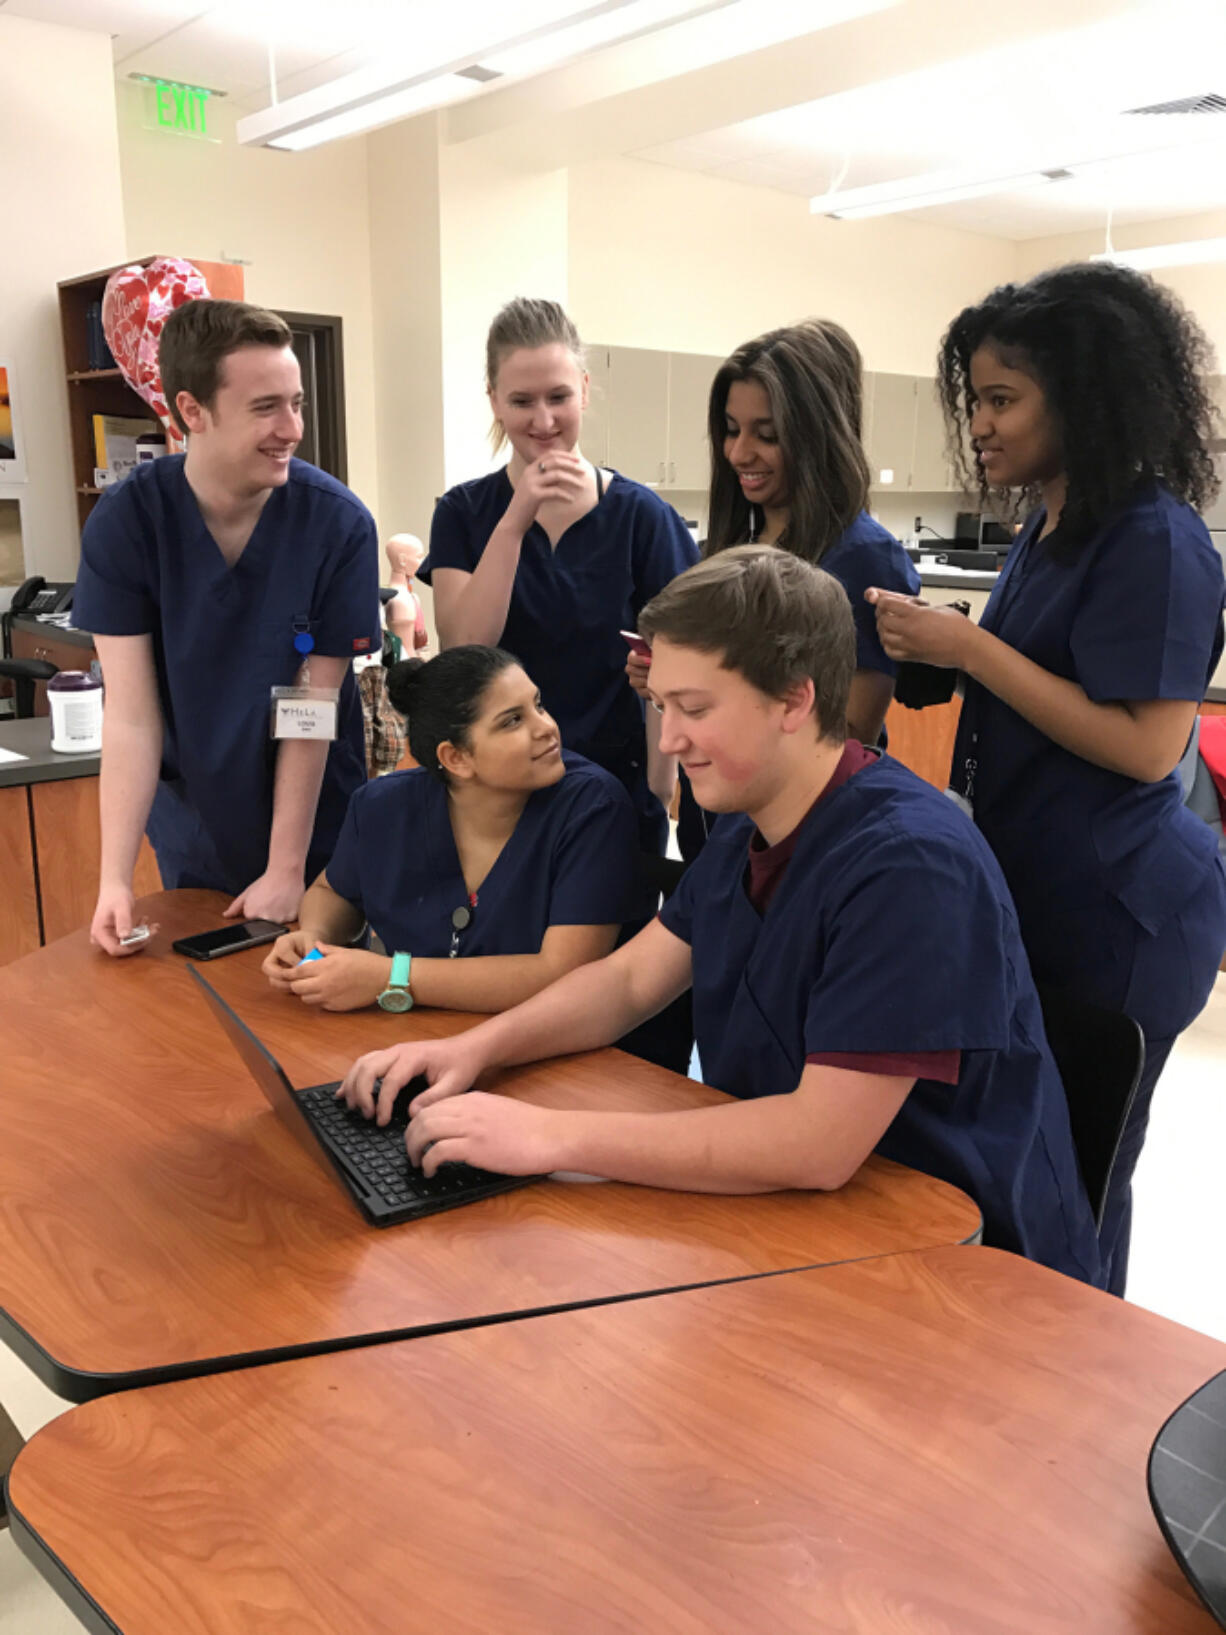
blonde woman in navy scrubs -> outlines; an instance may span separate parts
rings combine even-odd
[[[697,559],[697,549],[679,514],[653,491],[613,471],[601,470],[582,456],[578,442],[589,389],[578,332],[561,307],[547,300],[516,299],[496,316],[487,339],[487,389],[495,420],[496,447],[510,443],[510,462],[495,473],[454,487],[441,498],[433,517],[428,561],[420,575],[432,584],[436,620],[443,648],[465,643],[497,643],[514,652],[540,686],[545,706],[558,723],[565,747],[608,769],[626,788],[638,813],[643,850],[663,853],[668,834],[664,804],[676,778],[674,763],[658,754],[658,723],[644,720],[644,707],[625,679],[626,646],[618,631],[634,629],[639,611],[654,594]]]
[[[299,928],[278,940],[263,966],[273,985],[325,1010],[348,1010],[371,1005],[402,1012],[415,1005],[494,1012],[520,1002],[563,973],[609,952],[631,909],[638,849],[635,818],[629,797],[610,773],[562,749],[557,726],[542,707],[539,691],[514,658],[498,649],[473,645],[454,648],[430,661],[408,660],[390,668],[388,685],[392,703],[408,717],[410,746],[418,768],[371,781],[355,794],[331,860],[303,899]],[[369,923],[387,954],[347,946]]]
[[[958,316],[943,341],[939,372],[947,418],[956,439],[970,432],[981,490],[1019,490],[1036,502],[978,626],[956,613],[872,591],[883,644],[891,656],[958,668],[966,675],[965,696],[951,778],[1003,866],[1036,979],[1134,1017],[1145,1033],[1146,1066],[1111,1181],[1101,1237],[1109,1288],[1122,1294],[1126,1279],[1133,1170],[1143,1142],[1152,1091],[1175,1039],[1204,1007],[1226,944],[1226,876],[1210,829],[1184,808],[1176,771],[1223,643],[1224,569],[1198,513],[1217,489],[1208,446],[1214,419],[1204,376],[1209,344],[1176,299],[1149,278],[1103,263],[1064,266],[1020,286],[1004,286]]]

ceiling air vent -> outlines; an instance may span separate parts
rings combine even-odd
[[[502,76],[501,71],[488,68],[480,64],[475,64],[455,71],[458,77],[463,77],[479,83],[487,83]],[[1225,101],[1222,107],[1226,107]]]
[[[1125,114],[1142,115],[1183,115],[1226,114],[1226,96],[1214,92],[1126,110]]]

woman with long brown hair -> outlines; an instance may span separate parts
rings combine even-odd
[[[773,543],[818,566],[842,582],[852,604],[857,634],[857,668],[848,702],[850,735],[870,745],[878,741],[893,690],[896,665],[880,643],[873,611],[864,600],[864,591],[873,584],[913,595],[921,588],[917,573],[896,538],[866,513],[870,474],[862,439],[863,402],[862,359],[852,336],[832,320],[814,319],[764,334],[736,349],[717,373],[710,392],[708,424],[712,470],[706,555],[745,542]]]

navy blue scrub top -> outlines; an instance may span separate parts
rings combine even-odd
[[[950,781],[973,802],[974,815],[1008,879],[1035,974],[1105,1005],[1131,1009],[1149,1036],[1170,1037],[1188,1020],[1189,966],[1216,965],[1226,941],[1223,913],[1201,914],[1197,901],[1221,901],[1221,869],[1213,832],[1184,806],[1177,773],[1148,784],[1096,766],[1058,745],[976,682],[968,679]],[[1093,701],[1201,700],[1223,647],[1223,565],[1199,516],[1152,482],[1142,487],[1121,514],[1081,548],[1058,545],[1059,531],[1040,542],[1044,511],[1032,517],[1012,549],[981,620],[982,626],[1053,674],[1076,681]],[[1143,996],[1127,994],[1132,955],[1139,942],[1178,928],[1182,919],[1188,932]]]
[[[550,925],[620,925],[630,912],[638,857],[637,825],[630,799],[616,779],[590,762],[564,750],[565,776],[555,785],[532,792],[512,834],[479,889],[471,921],[458,937],[457,957],[538,953]],[[329,886],[363,913],[388,952],[404,951],[418,957],[445,957],[451,953],[453,912],[470,902],[450,822],[447,790],[435,775],[419,768],[373,780],[356,793],[326,873]]]
[[[295,623],[306,624],[317,655],[346,658],[379,649],[377,537],[372,517],[353,493],[305,461],[291,460],[287,483],[271,491],[239,561],[229,568],[210,534],[184,473],[184,456],[167,456],[139,467],[100,500],[85,527],[73,614],[75,626],[99,635],[151,635],[164,734],[160,778],[147,829],[167,886],[201,885],[237,893],[265,872],[271,828],[277,743],[270,737],[271,687],[294,684],[303,658],[294,648]],[[307,861],[307,879],[313,879],[330,856],[351,794],[366,782],[364,733],[360,701],[351,671],[342,686],[337,739],[330,747]]]
[[[906,595],[918,595],[922,587],[918,573],[898,540],[866,512],[861,512],[817,564],[843,585],[850,602],[856,633],[856,668],[896,677],[897,664],[887,656],[878,636],[875,608],[865,600],[865,590],[874,586]],[[715,819],[696,805],[688,780],[682,771],[678,837],[682,855],[688,862],[698,855]],[[884,725],[877,744],[884,749],[889,741]]]
[[[614,472],[599,503],[563,533],[555,548],[538,522],[525,534],[500,645],[515,655],[541,691],[544,707],[557,721],[565,746],[609,769],[631,791],[642,821],[658,824],[663,809],[647,787],[644,707],[624,677],[628,650],[618,630],[636,630],[639,612],[653,596],[699,558],[697,548],[679,514],[653,491]],[[429,555],[420,577],[442,567],[473,572],[513,496],[506,469],[452,488],[439,500],[432,522]]]
[[[664,926],[692,947],[695,1033],[705,1081],[741,1099],[795,1091],[810,1055],[962,1053],[957,1085],[919,1078],[877,1148],[880,1154],[956,1185],[975,1199],[984,1217],[984,1240],[1093,1283],[1100,1275],[1095,1228],[1075,1157],[1063,1087],[1046,1045],[1040,1009],[1004,877],[983,840],[953,803],[885,755],[814,806],[765,916],[753,909],[745,889],[748,848],[756,829],[748,817],[722,818],[660,915]]]
[[[865,590],[874,586],[905,595],[918,595],[921,590],[921,578],[898,540],[866,512],[860,514],[821,559],[818,566],[840,581],[849,596],[856,629],[856,669],[880,672],[894,678],[898,665],[887,656],[878,636],[875,608],[865,601]]]

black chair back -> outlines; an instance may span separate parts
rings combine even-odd
[[[41,680],[46,681],[58,673],[58,666],[46,660],[2,658],[0,662],[0,678],[13,679],[17,719],[27,719],[33,716],[35,699],[35,682]]]
[[[1074,1146],[1096,1224],[1101,1227],[1108,1185],[1124,1128],[1144,1066],[1145,1048],[1141,1027],[1129,1016],[1079,1001],[1060,990],[1040,983],[1038,989],[1048,1041],[1066,1091]]]

